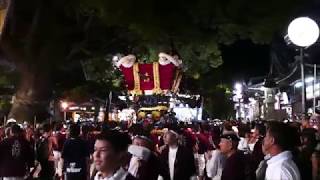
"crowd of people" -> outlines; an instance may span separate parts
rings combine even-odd
[[[286,179],[291,180],[315,180],[320,179],[319,169],[320,161],[320,145],[318,128],[311,123],[309,117],[305,116],[298,122],[287,123],[275,121],[255,121],[245,124],[238,121],[226,121],[221,125],[211,124],[207,122],[188,124],[184,123],[148,124],[133,124],[128,127],[114,122],[81,124],[57,122],[53,123],[44,123],[40,126],[34,127],[28,124],[9,123],[0,128],[0,179],[7,180],[37,179],[92,180],[207,180],[278,180]]]

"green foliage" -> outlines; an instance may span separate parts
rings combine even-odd
[[[110,85],[110,89],[120,87],[120,75],[113,69],[110,57],[117,53],[125,54],[134,53],[141,61],[150,62],[157,60],[159,52],[178,52],[184,64],[185,75],[198,79],[223,63],[220,47],[221,44],[228,45],[239,39],[250,39],[256,43],[269,43],[274,33],[286,27],[289,17],[298,10],[300,4],[307,1],[299,0],[285,0],[281,1],[271,0],[258,1],[252,0],[200,0],[196,1],[188,0],[141,0],[137,1],[129,0],[72,0],[68,1],[55,1],[51,2],[56,10],[54,16],[42,12],[45,16],[38,21],[46,26],[37,25],[36,36],[32,38],[42,37],[34,41],[36,46],[34,53],[38,54],[38,51],[49,51],[45,54],[52,54],[51,58],[55,63],[44,61],[44,64],[53,65],[64,65],[63,60],[77,59],[81,61],[89,78],[99,83]],[[67,53],[70,48],[75,52],[72,58]],[[41,57],[35,61],[40,61]],[[59,58],[65,56],[66,58]]]
[[[80,101],[84,101],[88,100],[89,97],[90,99],[90,95],[88,94],[88,90],[86,86],[78,86],[74,88],[64,92],[63,96],[67,98],[64,98],[70,101],[75,101],[73,100]]]
[[[210,69],[219,67],[223,62],[219,46],[221,44],[229,45],[239,39],[250,39],[256,43],[269,43],[274,33],[284,28],[290,19],[288,17],[297,11],[298,5],[306,1],[298,0],[271,1],[239,0],[224,1],[222,0],[207,0],[191,1],[175,0],[171,1],[167,0],[162,1],[142,0],[137,1],[127,0],[120,0],[116,1],[106,0],[82,0],[77,6],[82,14],[95,16],[104,26],[121,28],[131,32],[130,36],[134,36],[135,41],[131,41],[133,37],[127,37],[129,43],[127,49],[117,49],[121,53],[135,53],[142,61],[149,62],[156,60],[158,52],[163,51],[169,52],[177,50],[184,61],[184,66],[188,75],[193,76],[210,71]],[[114,35],[115,39],[119,34]]]
[[[7,114],[9,111],[11,107],[11,104],[9,100],[4,98],[0,98],[0,113]]]
[[[93,81],[102,84],[107,85],[110,91],[111,90],[117,90],[121,89],[122,75],[120,71],[115,67],[112,64],[112,57],[110,56],[106,56],[108,57],[105,57],[89,59],[82,63],[86,76],[87,80]]]
[[[220,84],[215,87],[210,89],[210,93],[205,94],[204,108],[211,116],[215,118],[226,119],[230,118],[233,114],[233,102],[231,101],[232,95],[229,91],[230,88],[225,84]]]
[[[13,70],[6,67],[0,67],[0,88],[9,88],[9,89],[14,87],[15,86],[16,86],[18,80],[18,76],[17,72]],[[11,94],[8,92],[2,92],[2,94]]]
[[[4,75],[0,76],[0,86],[10,85],[8,84],[10,84],[8,77]]]
[[[204,97],[204,109],[211,117],[216,118],[226,119],[233,115],[233,111],[232,94],[231,89],[232,91],[232,86],[225,81],[224,77],[224,73],[221,69],[217,68],[218,69],[212,69],[208,72],[204,73],[197,73],[198,78],[192,77],[194,78],[184,78],[181,88],[185,91],[182,93],[199,94]],[[189,91],[185,90],[188,89]]]

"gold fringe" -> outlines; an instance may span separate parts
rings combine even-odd
[[[154,84],[153,93],[156,94],[161,94],[162,92],[161,88],[160,87],[160,79],[159,68],[159,64],[158,62],[154,62],[153,65],[153,72]]]
[[[6,16],[7,12],[7,9],[1,9],[0,12],[0,33],[1,33],[3,29]]]
[[[135,63],[133,67],[134,84],[134,89],[131,91],[128,92],[135,95],[142,95],[142,92],[140,88],[140,83],[139,68],[139,63]]]
[[[172,87],[171,91],[174,93],[177,93],[179,89],[180,84],[182,77],[182,73],[180,69],[177,69],[176,72],[174,81]]]
[[[164,111],[168,110],[168,107],[166,106],[158,105],[160,106],[150,107],[143,107],[138,110],[141,111],[156,111],[154,110],[159,111]]]

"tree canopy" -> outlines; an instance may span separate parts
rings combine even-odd
[[[60,0],[31,0],[27,1],[11,0],[0,42],[2,52],[9,61],[14,63],[20,75],[20,81],[16,93],[20,108],[25,108],[31,104],[43,105],[48,99],[56,83],[52,81],[53,77],[62,70],[68,69],[68,65],[80,62],[93,72],[93,79],[104,83],[108,86],[119,85],[119,75],[112,73],[111,58],[117,53],[126,54],[131,53],[136,54],[141,60],[150,61],[157,59],[157,54],[162,51],[179,54],[184,62],[185,75],[199,80],[203,74],[209,73],[212,68],[218,68],[223,62],[220,48],[221,44],[228,45],[239,39],[249,39],[256,43],[269,43],[274,33],[283,29],[288,23],[292,15],[298,13],[303,5],[310,2],[302,0],[285,0],[281,1],[273,0],[256,1],[252,0],[200,0],[196,1],[188,0],[142,0],[138,1],[124,0],[72,0],[68,1]]]
[[[112,29],[116,31],[112,39],[106,38],[101,41],[102,44],[120,44],[119,38],[125,42],[124,46],[113,50],[122,54],[133,53],[143,60],[150,61],[157,59],[157,54],[161,51],[174,52],[179,54],[184,61],[186,73],[198,79],[200,74],[207,73],[210,69],[219,67],[223,62],[221,54],[220,44],[228,45],[240,39],[249,39],[256,43],[270,43],[275,32],[283,32],[292,16],[298,13],[303,5],[308,2],[300,0],[271,1],[237,0],[224,1],[220,0],[209,0],[191,1],[175,0],[155,1],[143,0],[138,2],[127,0],[112,1],[94,0],[90,1],[86,0],[82,0],[76,7],[81,14],[95,17],[102,28]],[[96,29],[88,33],[89,39],[93,36],[101,36],[101,33],[94,33],[94,31],[102,32]],[[87,52],[91,52],[89,47]],[[104,54],[108,51],[104,49]]]

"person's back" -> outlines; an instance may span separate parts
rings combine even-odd
[[[297,166],[300,171],[301,177],[303,179],[312,179],[313,174],[312,155],[317,152],[316,151],[316,147],[317,143],[315,134],[315,130],[312,128],[306,128],[302,130],[301,135],[301,144],[300,148],[293,152],[293,157],[296,157],[292,160],[294,160]]]
[[[37,145],[37,160],[39,161],[41,168],[41,170],[39,174],[40,175],[40,179],[49,179],[47,180],[53,179],[53,178],[55,174],[55,169],[53,149],[53,144],[51,139],[50,138],[52,134],[51,124],[44,124],[42,128],[43,132],[42,137],[38,140]]]
[[[72,124],[69,129],[69,132],[70,138],[65,141],[63,148],[61,157],[63,162],[63,170],[65,177],[66,180],[71,180],[73,179],[78,180],[85,179],[87,178],[89,173],[88,168],[88,163],[90,155],[89,152],[89,146],[87,142],[87,141],[82,140],[79,136],[80,132],[80,126],[76,124]]]
[[[73,177],[77,179],[85,179],[87,175],[87,161],[90,155],[89,152],[88,143],[83,140],[79,138],[71,138],[67,140],[66,139],[62,152],[62,158],[64,162],[63,165],[63,171],[67,173],[70,180],[71,178],[69,177]]]
[[[244,180],[245,178],[245,169],[246,165],[245,161],[245,157],[242,151],[238,151],[226,159],[225,166],[222,172],[221,180]]]
[[[33,165],[33,154],[32,149],[28,141],[20,137],[13,136],[8,138],[4,140],[0,143],[1,154],[1,158],[0,165],[1,175],[4,177],[24,177],[27,173],[27,167],[29,167]]]
[[[63,133],[59,131],[57,131],[54,136],[56,140],[57,143],[55,147],[54,148],[55,152],[56,151],[62,152],[62,149],[64,144],[66,140],[66,134]]]

